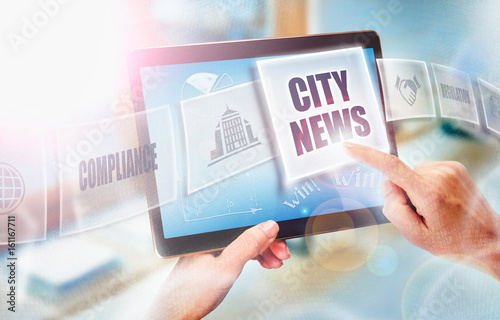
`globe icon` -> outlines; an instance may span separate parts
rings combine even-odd
[[[23,200],[25,192],[25,187],[23,179],[19,171],[10,165],[6,163],[0,162],[0,215],[9,213],[13,211],[20,205]]]

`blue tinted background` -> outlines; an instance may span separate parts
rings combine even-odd
[[[220,75],[228,74],[236,85],[258,80],[256,61],[264,58],[233,60],[162,66],[159,72],[165,75],[159,85],[144,92],[146,110],[169,104],[174,126],[177,163],[180,180],[178,186],[178,200],[161,207],[161,214],[165,237],[167,238],[254,225],[270,219],[278,221],[309,217],[316,207],[330,199],[354,199],[349,204],[336,202],[336,207],[332,207],[327,213],[351,210],[382,205],[383,201],[379,187],[383,178],[380,173],[360,164],[355,164],[337,171],[338,181],[331,173],[310,177],[314,182],[304,180],[285,187],[280,181],[279,167],[282,160],[278,157],[239,174],[235,178],[231,177],[197,192],[187,195],[187,167],[182,165],[187,162],[180,104],[181,99],[191,98],[184,83],[192,74],[204,72]],[[364,53],[379,104],[380,98],[374,54],[372,49],[365,49]],[[373,174],[373,188],[365,187],[354,187],[359,173],[358,185],[362,185],[365,174]],[[314,189],[305,199],[293,192],[303,187],[306,182]],[[293,205],[292,199],[301,202],[293,208],[284,204],[285,201]],[[149,67],[153,70],[141,69],[141,73],[144,78],[147,71],[152,71],[157,67]],[[232,203],[231,214],[228,214],[227,202]],[[155,128],[149,128],[151,136],[155,136]],[[343,176],[349,184],[345,187],[341,180]],[[198,215],[196,211],[198,208],[204,211]],[[249,206],[250,201],[257,205]]]

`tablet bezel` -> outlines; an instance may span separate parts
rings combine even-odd
[[[145,111],[145,106],[140,71],[142,67],[160,66],[202,62],[288,55],[354,47],[371,48],[374,52],[375,59],[382,59],[382,54],[380,40],[378,34],[373,31],[358,31],[360,32],[337,33],[279,38],[270,38],[174,46],[154,48],[137,49],[131,52],[128,58],[129,74],[133,104],[135,112]],[[164,238],[160,207],[150,208],[149,213],[154,245],[156,252],[160,257],[166,258],[196,253],[220,250],[229,244],[248,227],[244,227],[172,238]],[[318,217],[309,217],[283,221],[279,221],[280,230],[277,238],[286,239],[334,231],[346,227],[335,225],[333,217],[335,213],[322,215],[322,229],[311,231],[306,228],[307,224]],[[382,212],[382,206],[367,208],[373,216],[367,217],[366,209],[350,210],[345,212],[351,217],[355,228],[360,227],[388,222]],[[145,182],[148,205],[158,203],[158,197],[155,178],[153,174]],[[138,128],[147,128],[147,121],[145,117],[137,120],[138,136],[140,145],[149,143],[149,133]],[[386,122],[387,135],[391,154],[397,155],[397,151],[392,122]],[[377,67],[377,73],[384,118],[385,122],[385,107],[380,80],[380,75]],[[328,223],[328,217],[332,218],[332,223]]]

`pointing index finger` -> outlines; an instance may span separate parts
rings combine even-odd
[[[343,144],[345,152],[354,159],[362,162],[382,172],[393,182],[400,187],[405,190],[410,198],[418,194],[421,188],[421,177],[399,159],[395,156],[387,154],[378,150],[365,146],[348,142],[344,142]]]

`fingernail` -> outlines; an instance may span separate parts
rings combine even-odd
[[[272,220],[269,220],[265,222],[260,224],[259,226],[269,238],[272,238],[276,236],[278,231],[278,226],[276,222]]]
[[[344,140],[343,145],[344,149],[348,150],[354,148],[355,146],[355,144],[345,141]]]
[[[287,245],[286,248],[286,249],[289,256],[291,256],[291,253]]]
[[[393,189],[393,185],[392,185],[391,181],[387,180],[384,180],[381,186],[383,195],[384,197],[391,193]]]

